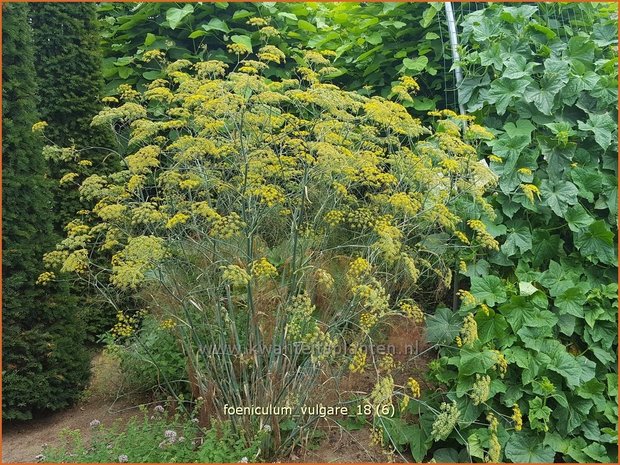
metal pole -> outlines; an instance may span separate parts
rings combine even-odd
[[[458,39],[454,14],[451,2],[445,2],[445,6],[449,36],[452,54],[453,63],[456,79],[457,97],[460,113],[465,115],[465,109],[459,97],[459,89],[463,78],[460,66],[458,64],[460,57],[458,51]]]

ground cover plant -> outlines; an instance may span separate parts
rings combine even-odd
[[[77,432],[64,432],[62,444],[45,450],[43,461],[150,462],[268,461],[293,459],[325,443],[327,432],[359,433],[379,451],[375,461],[458,462],[616,462],[618,417],[617,382],[617,8],[610,4],[468,4],[457,7],[459,61],[452,64],[443,4],[376,3],[362,4],[222,3],[99,4],[104,98],[93,107],[102,108],[88,123],[88,133],[114,135],[108,143],[67,140],[57,126],[29,114],[17,123],[67,202],[62,212],[73,211],[55,250],[36,250],[46,267],[35,290],[93,289],[105,304],[93,321],[111,321],[101,339],[107,353],[118,359],[129,389],[147,391],[160,405],[122,430],[94,422],[92,440]],[[319,404],[349,408],[350,415],[323,415],[308,408]],[[396,353],[374,352],[377,346],[396,343]],[[72,330],[87,337],[82,315]],[[456,93],[453,65],[464,74]],[[27,8],[22,6],[21,27],[26,28]]]

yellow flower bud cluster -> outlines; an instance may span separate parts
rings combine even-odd
[[[371,444],[378,446],[383,446],[384,444],[384,436],[380,429],[374,428],[371,431],[370,436],[370,440]]]
[[[470,244],[470,240],[467,237],[462,231],[457,231],[454,231],[454,235],[463,243],[468,245]]]
[[[385,354],[381,359],[379,362],[378,367],[379,370],[382,371],[389,373],[398,366],[394,358],[391,354]]]
[[[300,342],[311,348],[311,360],[314,362],[323,361],[333,356],[336,342],[329,334],[322,330],[313,314],[316,308],[311,302],[309,297],[305,294],[301,294],[293,298],[287,308],[290,318],[286,326],[287,338],[295,342]]]
[[[123,218],[127,209],[126,205],[118,204],[114,204],[102,206],[98,205],[92,210],[100,216],[104,221],[109,222],[117,221]]]
[[[36,132],[35,133],[39,132],[43,132],[44,130],[48,125],[48,123],[44,121],[38,121],[40,122],[36,122],[32,127],[32,132]]]
[[[376,314],[369,312],[363,312],[360,316],[359,323],[360,327],[364,333],[368,333],[377,323],[379,318]]]
[[[166,223],[166,228],[171,229],[172,229],[179,225],[184,224],[190,219],[190,215],[189,215],[185,213],[179,212],[172,216]]]
[[[489,375],[484,375],[476,374],[476,380],[472,388],[472,391],[469,395],[472,400],[474,405],[478,405],[487,401],[490,395],[490,391],[491,379]]]
[[[379,406],[392,405],[392,401],[394,388],[394,381],[391,375],[387,375],[379,378],[372,391],[369,399],[371,403],[375,406]]]
[[[122,289],[136,289],[145,279],[145,273],[150,270],[154,269],[169,253],[162,238],[151,236],[138,236],[130,238],[124,249],[117,253],[112,258],[112,272],[111,283]]]
[[[419,91],[420,87],[416,80],[410,76],[402,76],[399,83],[393,86],[391,90],[394,95],[401,101],[413,101],[412,95]]]
[[[522,413],[518,405],[519,404],[514,404],[513,407],[513,413],[511,417],[515,424],[515,430],[517,431],[521,431],[523,426],[523,420]]]
[[[265,38],[276,37],[280,35],[280,33],[277,29],[272,26],[266,26],[259,29],[259,34],[263,37]]]
[[[468,313],[464,319],[462,329],[461,327],[460,334],[461,340],[463,345],[469,345],[478,340],[478,332],[477,323],[472,313]]]
[[[235,43],[231,44],[227,44],[227,50],[231,53],[238,55],[245,55],[251,53],[251,51],[246,45]]]
[[[164,58],[165,56],[164,52],[160,50],[154,49],[156,50],[151,50],[145,51],[142,55],[142,61],[147,62],[153,60],[160,60]]]
[[[257,55],[260,60],[264,62],[273,62],[279,64],[285,61],[286,56],[280,49],[272,45],[266,45],[260,49]]]
[[[278,276],[277,268],[269,262],[265,256],[251,263],[251,275],[257,278],[274,278]]]
[[[479,303],[478,302],[474,295],[470,292],[462,289],[457,292],[457,294],[462,302],[463,307],[464,306],[475,306]]]
[[[61,272],[85,273],[88,268],[88,249],[79,249],[72,252],[67,256],[62,265]]]
[[[370,263],[365,259],[361,257],[358,257],[349,264],[347,275],[352,281],[358,281],[362,277],[370,273],[372,268]]]
[[[496,137],[486,128],[480,125],[476,124],[470,124],[465,132],[465,136],[467,139],[480,140],[478,139],[487,140],[491,140]]]
[[[246,23],[246,24],[259,27],[267,26],[270,23],[267,19],[259,17],[251,17]]]
[[[414,285],[418,280],[420,275],[420,271],[417,267],[413,258],[406,254],[402,254],[402,259],[405,269],[411,280]]]
[[[245,224],[236,212],[232,212],[227,216],[221,216],[215,220],[208,235],[221,239],[229,239],[238,235],[245,226]]]
[[[161,329],[165,330],[169,330],[174,328],[178,325],[177,324],[173,319],[164,319],[166,320],[161,321],[160,325],[159,325]]]
[[[499,244],[487,231],[486,227],[482,221],[478,220],[468,220],[467,224],[476,234],[476,238],[479,243],[486,248],[492,250],[499,250]]]
[[[353,345],[351,350],[355,352],[349,364],[349,371],[352,373],[363,373],[365,370],[367,358],[367,353],[363,348]]]
[[[404,312],[407,317],[411,319],[417,324],[421,324],[425,321],[425,316],[420,307],[416,303],[402,302],[400,305],[400,309]]]
[[[76,173],[72,172],[66,174],[59,180],[59,184],[62,185],[66,184],[71,183],[77,178],[80,176]]]
[[[369,310],[378,315],[383,315],[388,310],[389,304],[389,295],[386,294],[382,285],[374,279],[371,280],[372,285],[362,284],[355,286],[351,289],[354,296],[358,298],[364,307]]]
[[[47,284],[55,279],[55,273],[46,271],[40,274],[36,282],[36,284],[41,285],[45,285]]]
[[[256,196],[260,202],[270,207],[284,202],[285,198],[283,191],[280,187],[268,184],[254,188],[250,190],[250,194]]]
[[[431,437],[437,441],[446,439],[454,429],[457,424],[461,414],[455,402],[449,403],[443,402],[440,406],[440,411],[432,426]]]
[[[489,412],[486,417],[489,422],[489,448],[488,453],[485,457],[485,462],[492,463],[498,463],[501,458],[501,445],[498,438],[497,434],[498,430],[499,422],[493,413]]]
[[[234,287],[242,287],[248,284],[250,280],[250,276],[245,270],[240,267],[236,265],[227,265],[221,267],[222,273],[222,280],[230,284]]]
[[[318,267],[314,274],[317,283],[324,287],[324,289],[329,290],[333,289],[335,281],[332,275],[327,271]]]
[[[165,216],[162,212],[157,209],[157,205],[151,202],[144,202],[132,210],[131,215],[131,221],[132,225],[145,225],[161,223],[165,220]]]
[[[420,386],[419,382],[415,379],[410,377],[407,382],[407,386],[410,388],[412,395],[413,398],[420,398],[421,392]]]
[[[400,211],[408,215],[414,215],[418,213],[421,208],[421,204],[419,200],[404,192],[399,192],[389,197],[388,202],[395,210]]]
[[[349,226],[355,229],[362,230],[373,227],[376,223],[376,215],[372,211],[367,208],[362,207],[355,210],[350,211],[345,214],[345,219]]]
[[[117,321],[111,330],[111,334],[116,338],[125,337],[129,337],[133,335],[137,328],[139,322],[137,318],[133,316],[129,316],[121,311],[117,312]]]
[[[499,372],[500,376],[500,378],[504,378],[504,377],[507,372],[508,366],[508,362],[503,353],[498,350],[493,349],[493,351],[497,357],[497,361],[493,368]]]

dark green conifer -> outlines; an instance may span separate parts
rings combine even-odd
[[[43,270],[42,255],[54,247],[54,203],[49,194],[50,184],[39,138],[31,129],[38,120],[33,45],[26,4],[10,3],[3,6],[2,162],[2,230],[3,246],[2,267],[3,281],[2,310],[3,332],[3,419],[30,419],[34,410],[55,410],[69,405],[82,391],[88,379],[89,360],[83,344],[84,329],[75,312],[76,304],[62,285],[55,284],[45,287],[36,284],[37,277]]]

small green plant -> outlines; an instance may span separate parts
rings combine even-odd
[[[89,424],[93,434],[88,441],[79,430],[64,430],[61,434],[63,443],[59,446],[51,446],[44,449],[42,461],[52,463],[193,463],[230,463],[242,461],[257,461],[261,453],[261,446],[269,433],[264,429],[249,442],[234,431],[228,422],[217,423],[207,430],[199,427],[195,418],[186,418],[176,415],[171,418],[167,416],[163,407],[159,405],[150,411],[142,408],[143,416],[141,420],[134,418],[122,429],[117,426],[108,426],[95,419]]]
[[[103,339],[106,345],[106,350],[120,361],[124,385],[133,391],[165,391],[171,393],[189,393],[189,388],[187,380],[187,363],[186,358],[174,334],[176,325],[169,319],[158,320],[150,314],[143,318],[128,316],[121,312],[117,316],[117,321],[110,332]]]

